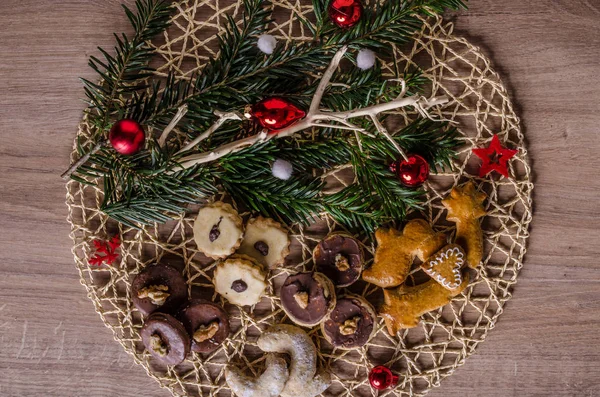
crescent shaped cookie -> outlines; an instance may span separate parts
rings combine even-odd
[[[326,370],[320,370],[317,374],[317,359],[316,348],[310,337],[302,330],[297,327],[289,325],[277,325],[270,328],[260,336],[257,343],[259,348],[266,352],[281,353],[286,353],[290,355],[291,361],[289,369],[289,378],[284,389],[279,396],[283,397],[313,397],[318,395],[325,391],[331,384],[331,376]]]
[[[415,257],[418,257],[422,262],[446,244],[446,236],[441,233],[435,233],[429,224],[425,220],[417,219],[409,222],[401,233],[393,229],[386,230],[382,229],[377,230],[376,237],[378,245],[372,267],[363,272],[363,280],[383,288],[395,287],[403,283],[407,277]]]
[[[448,211],[446,219],[456,223],[456,243],[462,246],[466,253],[466,262],[470,268],[475,268],[481,263],[483,256],[483,235],[479,219],[485,216],[486,212],[483,206],[483,202],[488,197],[485,193],[477,191],[473,182],[469,182],[461,187],[454,187],[449,196],[441,202]]]
[[[227,383],[235,395],[239,397],[278,397],[282,392],[289,377],[289,373],[285,359],[274,354],[268,354],[266,360],[266,368],[263,374],[256,378],[253,378],[245,375],[236,367],[229,365],[225,371],[225,378]]]

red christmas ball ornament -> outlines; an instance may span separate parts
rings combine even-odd
[[[143,148],[145,141],[145,132],[142,126],[137,121],[129,119],[123,119],[114,124],[109,134],[109,140],[113,148],[119,153],[126,156],[135,154]]]
[[[384,366],[378,366],[373,368],[372,368],[368,376],[371,387],[377,390],[384,390],[388,389],[397,385],[398,381],[398,376],[394,375],[390,369]]]
[[[300,109],[286,99],[278,97],[271,97],[263,100],[252,106],[250,114],[262,127],[272,131],[280,130],[291,125],[306,116],[306,112]]]
[[[390,170],[395,173],[403,184],[408,187],[416,187],[421,185],[428,179],[430,170],[428,162],[421,156],[415,154],[407,155],[407,159],[400,160],[394,163],[390,166]]]
[[[350,28],[358,23],[363,13],[363,6],[359,0],[332,0],[328,8],[328,13],[332,21],[338,26],[345,29]]]

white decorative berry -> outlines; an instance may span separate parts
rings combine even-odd
[[[258,47],[263,53],[268,54],[272,54],[274,51],[277,44],[277,41],[275,37],[271,35],[265,34],[262,35],[258,37]]]
[[[376,58],[375,57],[375,53],[372,51],[368,49],[361,49],[358,54],[357,57],[357,65],[359,69],[366,70],[371,68],[374,66]]]
[[[272,174],[277,178],[284,180],[290,179],[293,171],[293,167],[291,163],[285,160],[281,159],[277,159],[273,164],[272,169]]]

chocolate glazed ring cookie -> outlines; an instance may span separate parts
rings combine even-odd
[[[313,252],[313,259],[317,270],[330,278],[336,287],[348,287],[360,278],[363,269],[364,261],[364,255],[363,250],[357,239],[345,234],[334,233],[329,235],[316,246]]]
[[[163,313],[155,313],[147,318],[140,332],[141,337],[145,347],[150,352],[152,356],[164,363],[170,365],[177,365],[184,361],[190,351],[190,338],[182,323],[170,315]]]
[[[335,288],[332,282],[324,275],[320,273],[307,272],[289,276],[285,281],[280,291],[280,298],[282,306],[287,315],[297,324],[302,326],[311,327],[321,323],[325,318],[333,309],[336,303]]]
[[[171,266],[160,264],[153,264],[148,266],[136,276],[132,284],[132,300],[137,309],[145,316],[146,316],[159,309],[164,312],[174,311],[184,303],[187,298],[187,286],[185,280],[179,270]]]
[[[376,313],[373,307],[362,297],[352,295],[348,295],[342,298],[338,298],[336,306],[325,321],[320,325],[324,336],[334,347],[342,349],[352,349],[364,346],[376,332]]]
[[[211,302],[200,299],[194,299],[187,303],[181,310],[178,316],[181,320],[188,333],[191,337],[191,350],[195,352],[204,353],[209,353],[214,351],[229,337],[230,331],[229,319],[227,313],[219,306]]]

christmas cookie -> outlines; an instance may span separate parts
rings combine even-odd
[[[171,266],[160,264],[153,264],[148,266],[137,275],[132,284],[132,300],[137,309],[145,316],[146,316],[158,309],[164,312],[169,312],[175,310],[184,303],[187,298],[187,285],[180,271]]]
[[[332,311],[336,303],[335,289],[332,283],[324,274],[308,272],[289,276],[285,281],[280,291],[280,298],[282,306],[287,315],[297,324],[302,326],[311,327],[321,323],[326,316]]]
[[[216,202],[200,209],[197,217],[194,223],[194,239],[199,250],[207,256],[216,259],[225,258],[234,253],[240,245],[243,235],[243,226],[242,219],[231,205],[220,202]]]
[[[363,269],[364,261],[364,256],[362,248],[358,240],[348,235],[336,233],[329,235],[316,246],[313,252],[313,259],[317,270],[330,278],[337,287],[345,287],[351,285],[359,279]]]
[[[181,363],[188,356],[190,349],[190,338],[184,326],[176,319],[168,314],[160,313],[155,313],[147,318],[140,332],[141,338],[145,347],[150,354],[162,362],[169,365],[176,365]]]
[[[289,249],[290,241],[287,230],[283,228],[281,224],[271,219],[259,217],[250,220],[246,226],[244,238],[238,251],[238,253],[247,255],[252,257],[262,264],[272,268],[282,264],[289,253]]]
[[[266,330],[259,338],[257,342],[259,348],[266,352],[275,353],[287,353],[290,357],[289,378],[284,388],[280,394],[281,397],[314,397],[319,395],[327,389],[331,383],[331,376],[327,371],[323,370],[317,371],[317,353],[316,348],[310,337],[304,331],[297,327],[289,325],[276,325]]]
[[[262,266],[251,257],[243,255],[235,255],[230,258],[220,263],[217,267],[214,273],[213,280],[216,292],[226,298],[230,303],[242,306],[254,305],[259,302],[267,287],[266,274]]]
[[[200,299],[196,299],[190,301],[183,307],[178,315],[191,338],[191,350],[195,352],[204,353],[209,353],[215,350],[229,337],[230,329],[229,318],[226,312],[219,306],[211,302]]]
[[[483,235],[479,219],[486,215],[483,203],[487,197],[485,193],[477,191],[473,182],[469,182],[461,187],[454,187],[449,196],[441,202],[448,211],[446,219],[456,223],[456,238],[455,242],[463,247],[466,253],[466,261],[469,267],[476,268],[482,260],[483,256]]]
[[[342,349],[354,349],[365,345],[376,332],[376,322],[377,316],[373,307],[363,298],[358,296],[348,295],[337,300],[336,306],[325,321],[321,325],[322,332],[328,342],[330,342],[334,347]]]
[[[401,329],[414,328],[419,324],[421,315],[446,305],[456,296],[460,294],[469,285],[469,274],[464,272],[462,284],[456,290],[448,290],[433,279],[423,284],[412,287],[402,286],[398,288],[384,290],[384,304],[380,310],[379,314],[383,317],[389,334],[393,336],[397,334]]]
[[[446,244],[446,236],[441,233],[435,233],[426,221],[418,219],[408,222],[402,233],[392,229],[379,229],[376,233],[376,238],[378,245],[372,266],[363,272],[363,280],[383,288],[395,287],[403,283],[407,277],[416,256],[423,262]]]
[[[275,354],[268,354],[266,358],[266,369],[260,376],[256,378],[244,375],[241,370],[234,366],[230,365],[226,366],[225,375],[226,382],[236,396],[241,397],[278,397],[283,390],[289,377],[289,373],[285,359]]]
[[[453,290],[457,289],[462,283],[462,269],[465,263],[465,253],[461,247],[453,244],[443,248],[421,265],[421,269],[446,289]]]

